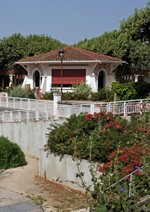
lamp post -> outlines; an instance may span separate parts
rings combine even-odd
[[[60,82],[61,86],[61,98],[62,100],[62,96],[63,82],[63,73],[62,66],[64,55],[64,49],[62,48],[58,51],[61,63],[61,74],[60,72],[61,84]]]

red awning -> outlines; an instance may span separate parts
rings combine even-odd
[[[63,84],[78,84],[82,82],[85,82],[86,76],[86,70],[84,69],[63,69],[62,72],[62,76]],[[61,84],[61,70],[59,69],[53,69],[52,72],[52,84]]]

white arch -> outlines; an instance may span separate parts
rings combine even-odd
[[[99,83],[99,76],[100,72],[103,72],[104,75],[102,81],[103,79],[103,86],[101,87],[106,87],[107,83],[106,85],[107,79],[107,71],[104,69],[100,69],[97,74],[97,89],[98,91],[100,86],[99,85],[100,81]]]
[[[39,69],[35,68],[32,72],[33,86],[33,88],[38,87],[40,87],[41,83],[41,73]],[[38,78],[35,77],[38,77],[34,75],[37,73],[39,74]]]

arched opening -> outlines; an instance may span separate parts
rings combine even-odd
[[[100,90],[100,89],[105,87],[105,75],[104,71],[101,70],[98,75],[98,90]]]
[[[40,74],[38,70],[36,70],[33,75],[34,87],[40,87]]]

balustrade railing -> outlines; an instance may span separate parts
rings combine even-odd
[[[12,97],[8,97],[4,99],[4,98],[0,96],[0,107],[12,109],[25,110],[36,110],[45,111],[49,110],[51,111],[53,107],[53,101],[48,100],[32,99],[24,98]]]
[[[78,115],[81,113],[90,113],[92,114],[96,112],[110,112],[114,114],[117,114],[121,116],[129,116],[133,113],[135,113],[150,112],[150,99],[131,100],[125,101],[103,102],[92,102],[83,104],[76,102],[73,104],[54,104],[54,102],[49,100],[29,99],[25,98],[11,97],[5,97],[5,98],[0,96],[0,108],[3,109],[3,113],[1,110],[0,116],[0,120],[25,120],[24,116],[25,118],[26,116],[26,120],[32,120],[32,115],[34,120],[42,119],[44,116],[46,120],[47,119],[52,117],[57,118],[62,117],[67,118],[74,114]],[[3,116],[9,117],[7,116],[14,117],[8,119]],[[17,115],[17,118],[13,118],[16,117]],[[7,114],[10,113],[9,115]],[[22,114],[27,114],[25,115]]]
[[[25,111],[16,110],[12,111],[0,111],[0,122],[14,122],[29,121],[33,121],[46,120],[50,120],[48,119],[53,118],[53,114],[47,112],[37,111]]]
[[[134,113],[150,112],[150,99],[144,99],[140,100],[133,100],[123,101],[107,102],[103,102],[87,104],[82,104],[70,105],[64,104],[66,105],[61,104],[57,106],[57,115],[59,116],[68,117],[73,114],[80,114],[81,112],[85,113],[89,113],[93,114],[95,112],[109,112],[123,116],[128,116]]]

